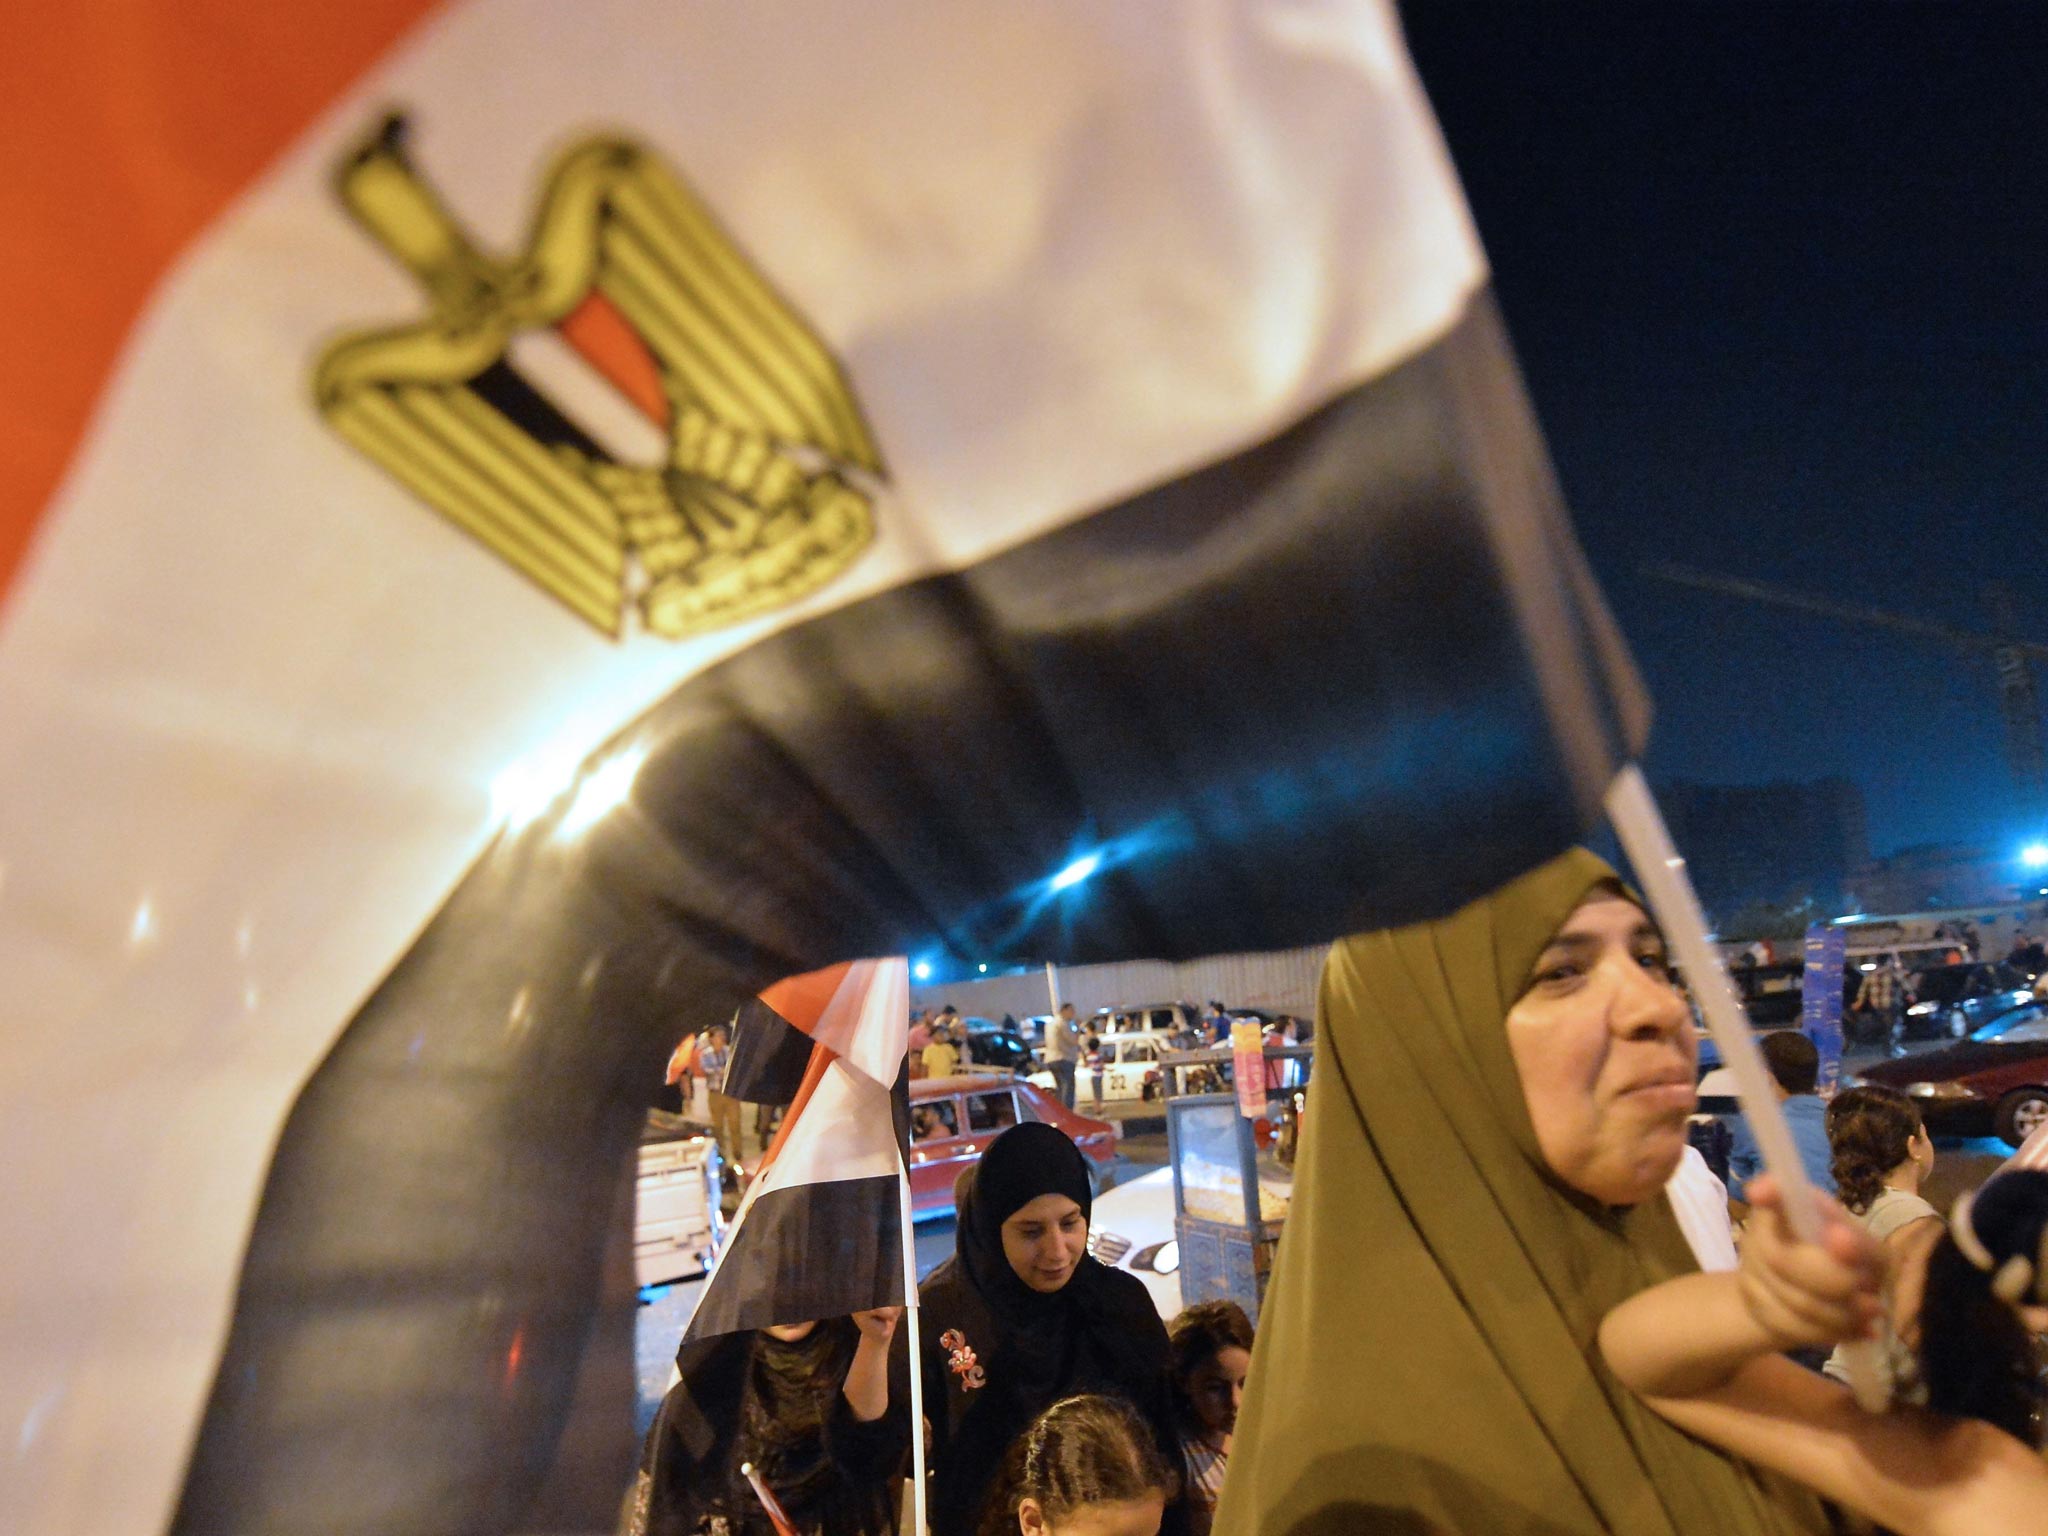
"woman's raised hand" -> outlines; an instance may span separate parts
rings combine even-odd
[[[864,1338],[873,1338],[885,1343],[891,1339],[903,1313],[902,1306],[877,1308],[853,1313],[852,1318]]]
[[[1753,1320],[1780,1350],[1824,1347],[1868,1335],[1882,1312],[1883,1252],[1877,1241],[1851,1219],[1836,1201],[1816,1192],[1825,1225],[1820,1243],[1800,1241],[1786,1217],[1777,1180],[1766,1173],[1749,1182],[1751,1214],[1741,1245],[1740,1284],[1744,1303]]]

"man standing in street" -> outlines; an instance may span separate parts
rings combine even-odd
[[[743,1175],[741,1156],[741,1122],[739,1101],[723,1093],[723,1087],[729,1054],[729,1029],[724,1023],[714,1023],[707,1031],[697,1056],[697,1068],[705,1078],[713,1132],[721,1153],[737,1177]]]
[[[1877,1039],[1883,1042],[1891,1055],[1901,1055],[1902,981],[1896,956],[1888,953],[1874,970],[1863,972],[1851,1010],[1866,1015],[1866,1026]]]
[[[1072,1003],[1062,1003],[1047,1024],[1045,1032],[1045,1062],[1054,1079],[1056,1095],[1063,1106],[1069,1110],[1075,1109],[1077,1067],[1079,1054],[1078,1032],[1074,1020],[1075,1011]]]
[[[1223,1003],[1212,999],[1208,1005],[1208,1011],[1200,1024],[1206,1037],[1203,1043],[1212,1046],[1229,1046],[1231,1021]]]

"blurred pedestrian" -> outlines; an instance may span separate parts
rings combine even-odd
[[[1772,1077],[1772,1086],[1809,1180],[1830,1195],[1836,1190],[1825,1121],[1825,1106],[1816,1094],[1819,1064],[1818,1051],[1811,1038],[1796,1030],[1779,1030],[1762,1035],[1757,1044]],[[1763,1170],[1763,1157],[1746,1114],[1738,1115],[1731,1127],[1729,1195],[1738,1204],[1748,1203],[1747,1181]]]
[[[1011,1446],[977,1529],[984,1536],[1156,1536],[1175,1478],[1143,1421],[1128,1404],[1112,1396],[1084,1395],[1064,1399],[1044,1411]]]
[[[922,1057],[922,1052],[931,1039],[930,1013],[926,1010],[916,1010],[912,1012],[907,1039],[909,1074],[912,1079],[922,1078],[925,1074]]]
[[[882,1536],[897,1531],[892,1495],[908,1443],[908,1406],[891,1402],[887,1357],[902,1309],[891,1307],[818,1322],[805,1322],[719,1336],[685,1345],[676,1358],[679,1378],[667,1394],[648,1435],[623,1528],[627,1536],[775,1536],[776,1526],[740,1469],[750,1465],[804,1536]]]
[[[680,1041],[672,1053],[666,1068],[665,1084],[670,1093],[661,1101],[661,1107],[680,1116],[688,1116],[692,1107],[699,1034],[691,1031]]]
[[[716,1022],[708,1028],[697,1054],[697,1064],[706,1081],[708,1106],[713,1132],[722,1155],[737,1176],[744,1174],[741,1139],[740,1102],[722,1091],[730,1054],[728,1025]]]
[[[1191,1536],[1208,1536],[1220,1495],[1254,1343],[1253,1326],[1241,1307],[1228,1300],[1208,1300],[1185,1308],[1168,1324],[1169,1361]]]
[[[1217,1000],[1211,1000],[1207,1006],[1208,1011],[1201,1022],[1210,1046],[1227,1046],[1230,1042],[1231,1020],[1223,1004]]]
[[[1091,1108],[1099,1112],[1102,1107],[1105,1063],[1105,1049],[1101,1036],[1091,1033],[1085,1040],[1085,1054],[1091,1082]]]
[[[1071,1003],[1062,1003],[1047,1024],[1045,1032],[1044,1057],[1047,1067],[1054,1079],[1056,1096],[1065,1108],[1073,1111],[1076,1101],[1076,1075],[1080,1050],[1074,1007]]]
[[[921,1054],[926,1077],[937,1078],[952,1076],[959,1070],[960,1054],[951,1029],[942,1021],[933,1023],[930,1040]]]
[[[1902,1039],[1904,993],[1903,976],[1896,955],[1887,953],[1873,970],[1862,973],[1851,1011],[1864,1016],[1864,1034],[1885,1044],[1892,1054],[1898,1054]]]
[[[1088,1163],[1070,1138],[1048,1123],[1027,1121],[1003,1132],[987,1147],[964,1190],[958,1186],[957,1251],[920,1286],[920,1331],[925,1411],[931,1426],[932,1487],[929,1507],[932,1536],[972,1536],[1011,1445],[1041,1413],[1064,1398],[1089,1392],[1121,1397],[1136,1407],[1160,1457],[1170,1457],[1175,1443],[1169,1399],[1167,1334],[1147,1291],[1133,1276],[1102,1264],[1085,1252],[1092,1198]],[[897,1397],[907,1400],[909,1361],[901,1345],[892,1357]],[[1185,1531],[1185,1515],[1177,1503],[1169,1507],[1166,1530]]]

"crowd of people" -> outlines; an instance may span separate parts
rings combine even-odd
[[[1092,1196],[1082,1155],[1056,1127],[1028,1122],[1003,1132],[957,1190],[957,1250],[920,1286],[920,1350],[914,1361],[895,1312],[749,1335],[686,1357],[645,1452],[635,1515],[643,1532],[773,1532],[762,1494],[781,1502],[793,1531],[856,1536],[896,1529],[909,1442],[910,1373],[921,1373],[934,1536],[1005,1532],[1093,1533],[1605,1533],[2048,1533],[2040,1336],[2048,1327],[2048,1174],[2003,1172],[1944,1216],[1921,1195],[1935,1152],[1909,1098],[1856,1087],[1821,1105],[1799,1035],[1764,1044],[1801,1152],[1822,1189],[1822,1237],[1800,1239],[1773,1176],[1750,1170],[1720,1196],[1721,1249],[1695,1230],[1719,1186],[1689,1143],[1697,1044],[1655,924],[1609,867],[1575,851],[1442,920],[1340,941],[1326,963],[1318,1018],[1321,1059],[1304,1126],[1286,1235],[1254,1334],[1237,1308],[1204,1302],[1163,1324],[1139,1283],[1086,1254]],[[1844,1345],[1872,1341],[1892,1407],[1869,1413],[1851,1398]]]
[[[1234,1303],[1208,1301],[1163,1324],[1142,1285],[1086,1253],[1092,1194],[1084,1157],[1057,1127],[1029,1121],[1003,1132],[956,1187],[957,1249],[919,1287],[921,1354],[913,1362],[897,1308],[735,1334],[683,1347],[677,1377],[648,1434],[625,1528],[634,1536],[777,1536],[771,1498],[793,1530],[816,1536],[874,1536],[897,1530],[909,1439],[910,1371],[922,1375],[933,1536],[1019,1531],[1127,1536],[1209,1532],[1253,1349],[1252,1323]]]
[[[1908,1010],[1920,999],[1916,974],[1905,967],[1897,951],[1886,951],[1859,971],[1846,1001],[1848,1026],[1866,1039],[1886,1043],[1894,1054],[1902,1054]],[[2030,987],[2037,1001],[2048,1002],[2048,948],[2040,939],[2023,930],[2016,933],[2003,963]],[[1981,947],[1976,931],[1967,926],[1940,925],[1936,930],[1937,942],[1948,946],[1940,951],[1941,968],[1978,961]]]

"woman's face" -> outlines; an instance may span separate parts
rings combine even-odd
[[[1232,1433],[1240,1409],[1251,1357],[1248,1351],[1233,1345],[1225,1345],[1216,1354],[1193,1369],[1187,1379],[1186,1389],[1204,1431],[1213,1438]]]
[[[1073,1276],[1086,1248],[1087,1221],[1074,1199],[1057,1193],[1039,1196],[1010,1215],[1000,1227],[1004,1254],[1017,1277],[1032,1290],[1047,1294],[1059,1291]]]
[[[1608,1205],[1632,1205],[1656,1193],[1675,1169],[1686,1141],[1686,1120],[1696,1105],[1696,1046],[1689,1011],[1669,980],[1663,941],[1642,910],[1618,894],[1595,893],[1574,910],[1541,953],[1528,986],[1506,1017],[1508,1040],[1540,1151],[1551,1170],[1567,1184]]]
[[[1018,1523],[1022,1536],[1156,1536],[1164,1513],[1164,1493],[1155,1491],[1135,1500],[1091,1503],[1065,1513],[1056,1522],[1048,1519],[1037,1499],[1027,1497],[1019,1502]]]
[[[791,1324],[769,1325],[765,1331],[773,1337],[783,1342],[790,1343],[798,1342],[810,1335],[817,1325],[815,1320]]]

